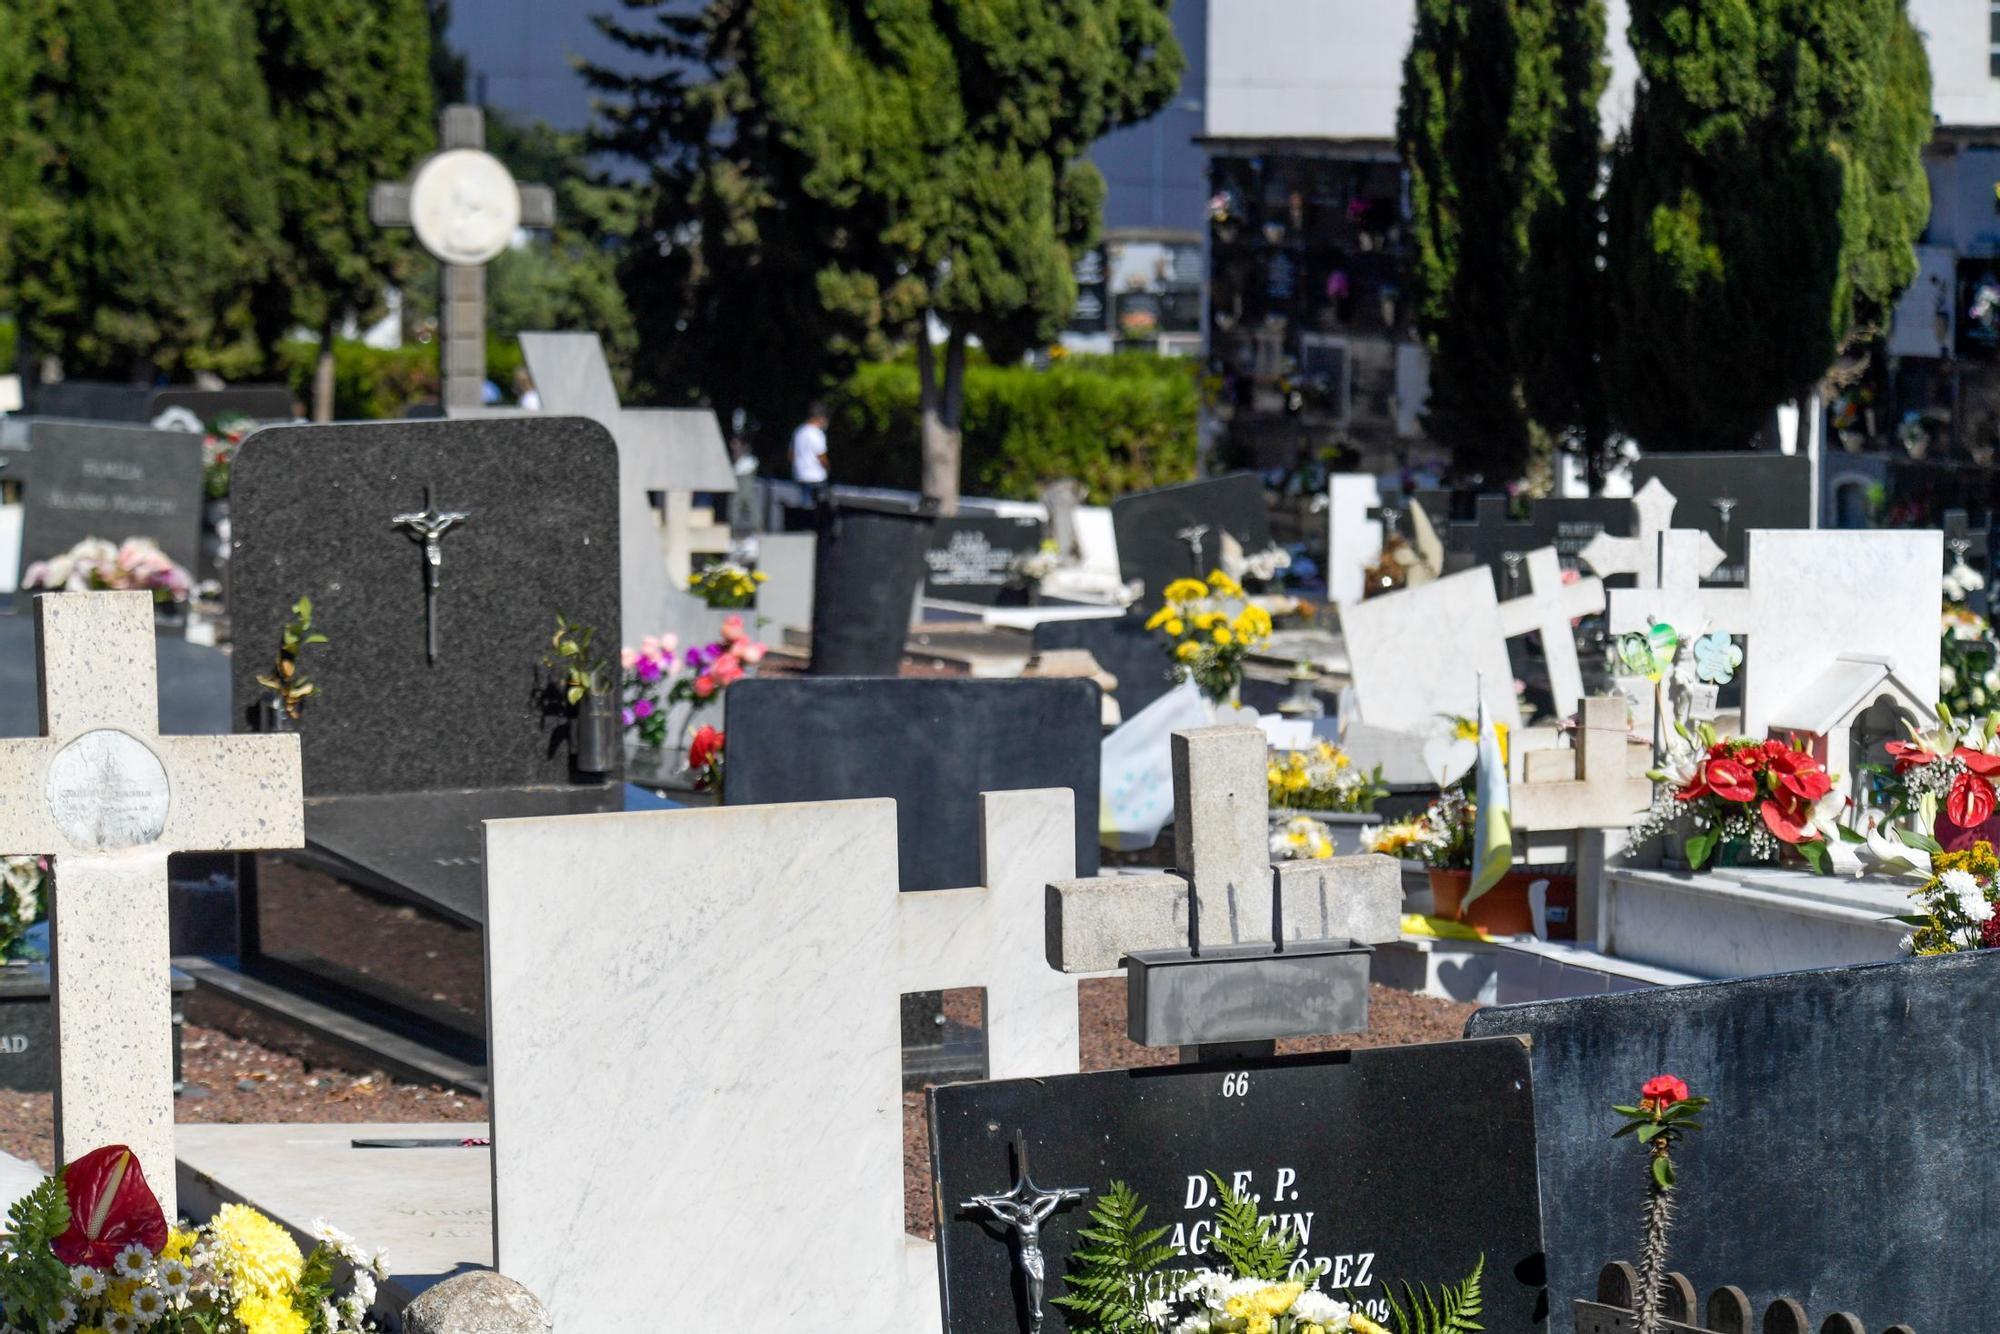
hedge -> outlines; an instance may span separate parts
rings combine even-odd
[[[1041,371],[1025,365],[998,366],[975,362],[967,368],[963,417],[962,487],[967,494],[1034,500],[1042,484],[1069,476],[1087,487],[1091,504],[1103,504],[1122,493],[1192,479],[1197,466],[1199,403],[1196,363],[1189,360],[1130,353],[1107,357],[1068,357]],[[854,484],[917,489],[921,478],[917,372],[911,360],[863,364],[829,396],[829,450],[834,478]]]
[[[379,349],[356,340],[335,340],[335,420],[376,420],[400,417],[408,404],[437,401],[439,393],[438,349],[435,344],[411,343],[397,349]],[[278,355],[285,376],[299,402],[310,405],[318,344],[306,341],[288,341],[280,345]],[[517,341],[488,335],[487,376],[511,398],[513,371],[523,362]]]

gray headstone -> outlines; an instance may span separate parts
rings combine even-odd
[[[547,676],[541,662],[559,615],[599,630],[595,648],[616,667],[619,611],[618,461],[612,440],[600,425],[575,418],[542,418],[275,427],[255,433],[240,449],[233,472],[233,701],[239,726],[247,726],[293,603],[308,595],[329,645],[313,650],[306,666],[324,693],[311,700],[301,729],[308,796],[566,785],[571,781],[560,707],[540,689]],[[437,509],[470,516],[442,538],[437,598],[439,659],[427,661],[424,550],[391,517],[425,508],[427,487]]]
[[[27,423],[27,455],[10,463],[5,475],[23,481],[22,567],[62,553],[85,538],[97,537],[116,543],[131,537],[148,537],[192,576],[200,556],[203,485],[201,437],[192,434],[94,422],[35,419]]]
[[[1256,474],[1244,472],[1149,490],[1118,498],[1112,507],[1121,574],[1125,580],[1141,579],[1149,605],[1157,606],[1166,583],[1180,577],[1201,577],[1220,564],[1223,532],[1234,537],[1247,555],[1253,555],[1273,545],[1262,481]]]
[[[1990,1292],[1966,1278],[1961,1256],[1989,1254],[2000,1242],[2000,1214],[1987,1207],[2000,1173],[1991,1150],[2000,1097],[1990,1073],[2000,1061],[2000,950],[1482,1010],[1468,1022],[1467,1036],[1521,1035],[1529,1038],[1553,1311],[1592,1296],[1597,1270],[1636,1249],[1645,1167],[1639,1150],[1609,1137],[1618,1122],[1609,1107],[1633,1102],[1644,1079],[1669,1072],[1716,1101],[1677,1153],[1679,1222],[1673,1234],[1673,1265],[1709,1286],[1738,1283],[1759,1307],[1788,1296],[1814,1311],[1851,1310],[1872,1330],[1900,1321],[1920,1330],[1971,1330],[1990,1323]]]

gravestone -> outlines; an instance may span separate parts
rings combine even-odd
[[[147,424],[172,407],[185,408],[207,425],[224,416],[242,416],[258,422],[293,419],[296,405],[289,386],[281,384],[239,384],[211,390],[193,386],[156,387],[152,385],[69,380],[35,387],[33,409],[41,416]]]
[[[281,384],[240,384],[217,389],[204,389],[193,387],[170,387],[156,391],[147,406],[146,420],[151,421],[164,412],[177,407],[191,412],[206,425],[225,417],[239,416],[258,422],[278,422],[296,418],[298,405],[289,387]]]
[[[940,1208],[939,1253],[946,1334],[1015,1334],[1029,1326],[1010,1233],[968,1200],[1007,1193],[1023,1169],[1012,1149],[1018,1139],[1041,1186],[1078,1188],[1083,1197],[1058,1207],[1039,1226],[1048,1298],[1060,1297],[1080,1228],[1114,1181],[1126,1182],[1148,1207],[1147,1227],[1165,1227],[1188,1268],[1222,1264],[1207,1251],[1216,1197],[1211,1171],[1303,1236],[1302,1259],[1327,1266],[1322,1291],[1352,1291],[1356,1303],[1385,1320],[1391,1283],[1455,1284],[1485,1257],[1483,1329],[1489,1334],[1543,1331],[1543,1242],[1535,1157],[1536,1127],[1527,1048],[1505,1039],[943,1086],[930,1093],[930,1126]],[[1409,1180],[1407,1166],[1448,1151],[1452,1166]],[[1064,1309],[1047,1302],[1042,1330],[1054,1334],[1072,1329]]]
[[[599,424],[572,417],[268,427],[242,445],[233,480],[233,705],[239,729],[252,724],[290,607],[307,595],[327,644],[307,650],[301,666],[318,687],[297,726],[304,755],[307,848],[295,857],[258,859],[239,896],[244,969],[277,986],[332,995],[345,1013],[408,1031],[455,1061],[475,1066],[483,1059],[484,985],[480,939],[480,823],[487,818],[617,810],[637,796],[619,781],[619,760],[605,782],[575,781],[569,753],[570,719],[543,663],[559,615],[598,630],[595,649],[616,670],[619,605],[618,462],[612,439]],[[436,562],[411,527],[435,530],[448,514],[464,515],[436,538]]]
[[[1015,561],[1038,553],[1044,536],[1044,525],[1036,518],[962,513],[938,519],[929,536],[924,554],[926,573],[924,592],[927,597],[986,606],[1026,601],[1026,585],[1012,572]]]
[[[811,673],[820,676],[897,676],[905,642],[925,574],[924,555],[936,517],[893,506],[855,500],[823,499],[817,512],[811,624],[812,644]]]
[[[0,742],[0,847],[53,857],[57,885],[50,897],[52,993],[57,1039],[56,1158],[65,1162],[106,1143],[131,1145],[169,1216],[174,1213],[173,1096],[174,1072],[169,973],[168,856],[175,851],[225,851],[296,846],[302,841],[299,747],[285,737],[163,737],[158,732],[151,597],[141,592],[40,595],[35,601],[43,736]]]
[[[1158,633],[1144,628],[1148,613],[1140,608],[1118,616],[1038,622],[1033,631],[1033,649],[1038,654],[1059,650],[1088,650],[1101,667],[1118,680],[1114,694],[1124,718],[1131,718],[1172,689],[1175,683],[1171,670],[1171,662]]]
[[[1598,1268],[1636,1247],[1645,1165],[1630,1144],[1611,1142],[1613,1104],[1630,1104],[1646,1077],[1669,1071],[1715,1102],[1676,1154],[1679,1181],[1672,1264],[1704,1286],[1738,1283],[1758,1306],[1788,1296],[1815,1310],[1850,1309],[1872,1330],[1903,1321],[1918,1330],[1971,1330],[1987,1324],[1991,1293],[1965,1273],[1962,1255],[1988,1253],[2000,1240],[2000,1216],[1972,1204],[1992,1194],[1991,1129],[2000,1113],[1989,1071],[2000,1058],[2000,951],[1982,952],[1481,1010],[1467,1023],[1467,1036],[1519,1035],[1529,1040],[1553,1310],[1592,1296]]]
[[[1074,861],[1088,873],[1096,871],[1100,709],[1100,689],[1090,680],[877,679],[773,678],[741,680],[729,690],[728,761],[723,800],[729,807],[889,796],[898,802],[901,882],[909,890],[936,890],[976,883],[979,868],[977,835],[980,793],[1025,788],[1064,787],[1075,793]]]
[[[60,554],[86,538],[101,538],[116,544],[130,537],[147,537],[192,576],[200,556],[203,486],[201,437],[189,433],[81,422],[34,419],[26,423],[28,446],[24,459],[11,463],[5,475],[23,480],[22,568]]]
[[[786,1281],[759,1289],[759,1322],[844,1329],[923,1332],[937,1329],[937,1270],[929,1246],[904,1236],[898,997],[911,992],[983,985],[991,1069],[1001,1079],[1073,1073],[1079,1056],[1075,984],[1041,962],[1041,886],[1070,874],[1076,811],[1065,791],[985,793],[980,802],[978,887],[926,894],[897,892],[897,825],[911,817],[886,800],[493,822],[486,829],[493,1090],[494,1262],[544,1301],[559,1330],[646,1334],[662,1329],[661,1293],[685,1292],[740,1268],[745,1237],[784,1259]],[[719,1183],[703,1208],[689,1208],[686,1184]],[[643,1236],[655,1260],[634,1265],[629,1242]],[[635,1177],[633,1145],[645,1145],[645,1172]]]
[[[1678,527],[1704,530],[1725,551],[1722,562],[1711,577],[1713,582],[1734,585],[1744,582],[1748,532],[1760,529],[1804,529],[1814,526],[1812,460],[1805,455],[1746,452],[1688,454],[1644,453],[1631,465],[1635,489],[1657,478],[1678,501],[1674,514]]]
[[[1337,606],[1361,600],[1365,594],[1365,572],[1383,552],[1384,526],[1378,514],[1382,502],[1376,477],[1358,473],[1335,473],[1328,476],[1328,551],[1326,569],[1327,598]]]
[[[1180,577],[1200,578],[1221,565],[1223,534],[1233,537],[1248,556],[1270,549],[1273,542],[1262,482],[1256,474],[1244,472],[1120,496],[1111,505],[1121,575],[1127,581],[1138,580],[1144,585],[1142,600],[1150,608],[1159,605],[1165,585]]]

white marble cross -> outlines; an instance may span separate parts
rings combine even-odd
[[[1524,750],[1516,756],[1515,773],[1510,788],[1510,815],[1515,831],[1555,831],[1594,828],[1625,828],[1647,809],[1652,797],[1652,781],[1645,776],[1651,760],[1650,747],[1631,743],[1627,700],[1617,696],[1588,698],[1582,705],[1574,747]]]
[[[1610,591],[1608,629],[1612,635],[1647,631],[1655,621],[1673,626],[1685,641],[1709,631],[1743,635],[1750,630],[1751,596],[1742,588],[1705,588],[1700,580],[1718,566],[1725,555],[1704,531],[1676,529],[1659,533],[1658,585]]]
[[[1628,573],[1636,575],[1638,588],[1652,588],[1661,586],[1659,536],[1671,529],[1671,518],[1678,501],[1657,477],[1649,479],[1632,499],[1636,520],[1634,537],[1616,537],[1600,531],[1579,553],[1579,558],[1600,576]],[[1724,553],[1704,531],[1698,530],[1714,557],[1703,571],[1704,575],[1722,561]]]
[[[1525,595],[1499,604],[1503,633],[1509,639],[1539,631],[1556,713],[1565,719],[1577,713],[1583,699],[1583,685],[1572,622],[1579,617],[1605,611],[1605,589],[1598,578],[1583,578],[1567,585],[1563,581],[1559,558],[1553,546],[1527,552],[1524,559],[1529,587]]]
[[[57,1036],[56,1155],[60,1162],[111,1142],[131,1146],[170,1219],[175,1213],[174,1104],[172,1064],[167,859],[172,852],[288,849],[304,845],[299,739],[295,736],[159,736],[152,599],[144,592],[52,593],[36,597],[42,737],[0,741],[0,848],[52,856],[51,972]]]
[[[1218,725],[1173,734],[1176,846],[1180,872],[1057,881],[1047,889],[1048,964],[1069,973],[1115,970],[1132,950],[1187,948],[1190,943],[1190,897],[1198,904],[1198,939],[1204,945],[1270,941],[1273,924],[1266,743],[1260,728]],[[1277,863],[1283,886],[1284,933],[1287,940],[1346,938],[1373,944],[1400,936],[1401,884],[1396,864],[1387,857],[1364,856]]]

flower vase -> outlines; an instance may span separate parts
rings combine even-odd
[[[267,734],[289,733],[297,731],[297,720],[292,718],[277,695],[267,694],[259,699],[256,708],[256,727],[259,732]]]
[[[613,770],[620,747],[620,717],[610,694],[586,693],[573,711],[570,724],[573,766],[580,775],[601,776]]]

